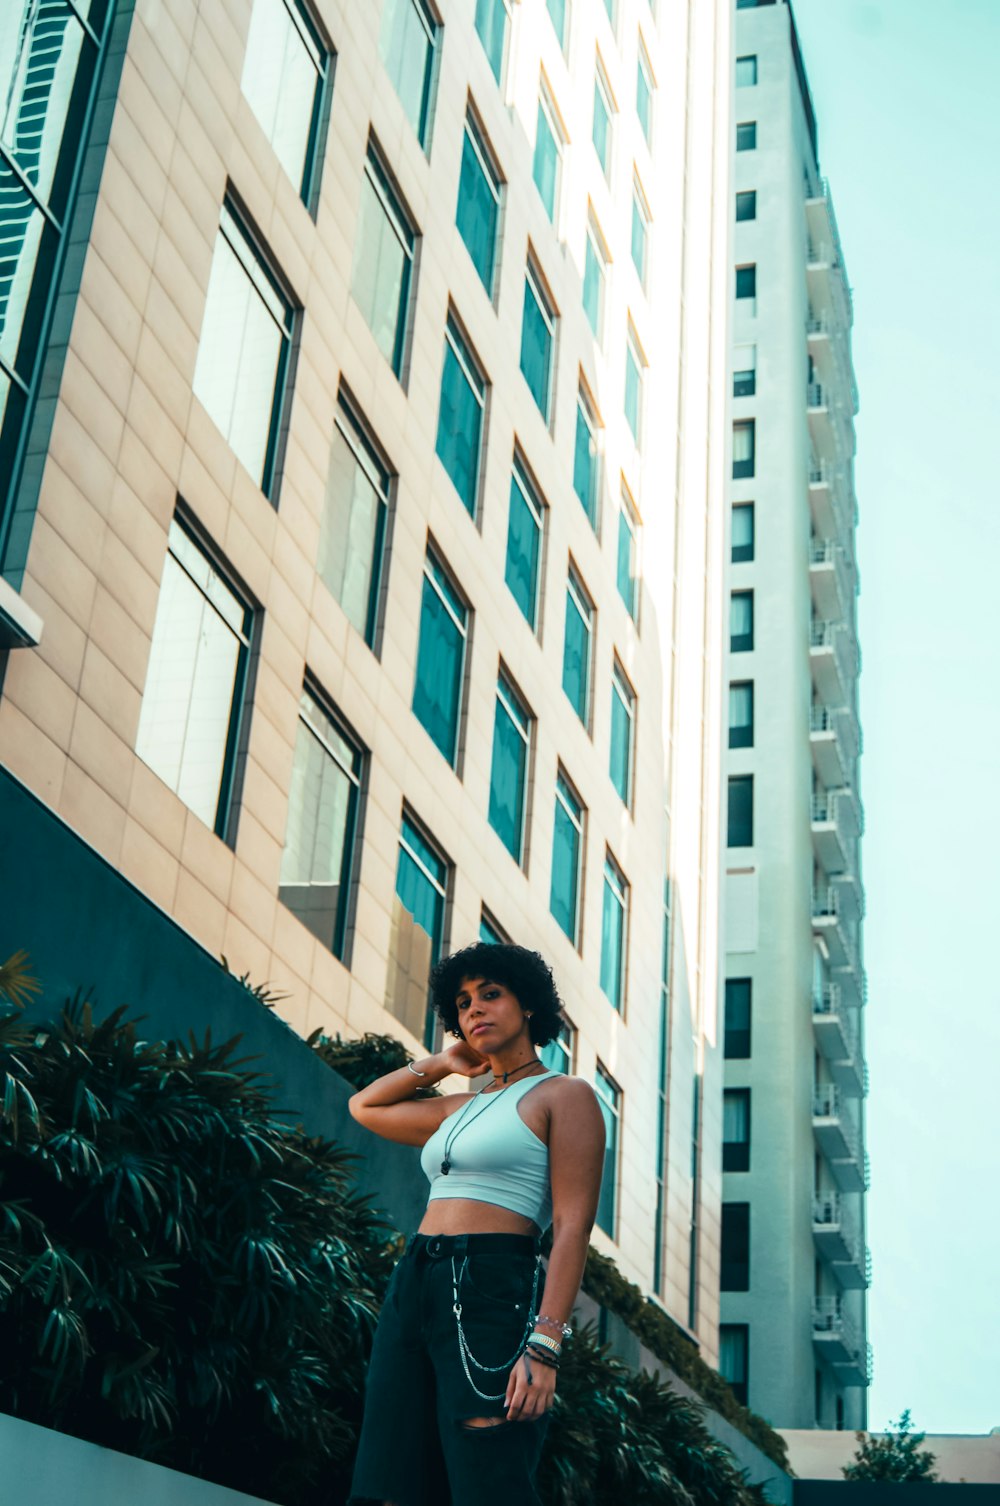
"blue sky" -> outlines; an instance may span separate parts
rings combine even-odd
[[[906,1406],[928,1432],[983,1432],[1000,1423],[1000,969],[994,956],[1000,930],[995,862],[1000,842],[1000,804],[992,783],[1000,761],[996,604],[1000,559],[1000,502],[992,455],[1000,429],[992,370],[1000,352],[997,59],[1000,55],[1000,3],[981,0],[793,0],[818,119],[821,169],[830,178],[855,305],[854,360],[861,396],[857,460],[864,751],[861,778],[867,821],[863,858],[868,907],[865,938],[870,1000],[865,1021],[871,1076],[867,1131],[872,1167],[868,1230],[875,1271],[869,1310],[875,1369],[869,1426],[880,1429]]]

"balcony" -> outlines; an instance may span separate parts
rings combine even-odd
[[[830,539],[815,539],[810,542],[809,555],[810,583],[816,614],[822,620],[846,618],[849,614],[853,597],[856,593],[856,574],[844,548]]]
[[[814,1137],[818,1147],[826,1158],[839,1190],[847,1192],[864,1192],[868,1184],[868,1157],[861,1152],[859,1131],[846,1111],[841,1091],[836,1084],[819,1084],[814,1091],[812,1116]]]
[[[815,768],[821,782],[829,788],[850,783],[853,777],[854,765],[860,750],[860,730],[853,712],[846,707],[831,707],[813,704],[810,711],[810,740]]]
[[[818,1254],[829,1264],[841,1287],[846,1290],[866,1290],[871,1285],[871,1254],[859,1235],[856,1221],[843,1206],[840,1194],[833,1193],[813,1198],[813,1239]]]
[[[837,1367],[857,1366],[863,1359],[865,1352],[857,1327],[843,1309],[841,1296],[821,1296],[813,1299],[812,1312],[813,1341],[816,1353],[827,1363]],[[860,1380],[853,1384],[865,1384]]]
[[[863,1060],[858,1032],[853,1030],[850,1049],[841,1057],[828,1062],[830,1075],[845,1097],[859,1099],[867,1095],[867,1065]]]
[[[814,452],[822,458],[837,459],[841,454],[834,406],[828,386],[817,381],[807,383],[807,411]]]
[[[855,907],[850,895],[841,884],[829,884],[814,891],[812,899],[812,923],[814,934],[823,940],[831,967],[838,969],[856,969],[857,963],[855,932]]]
[[[829,705],[849,704],[854,698],[854,684],[859,668],[857,649],[852,633],[842,622],[814,619],[810,626],[810,662],[814,681],[819,699]]]
[[[805,203],[808,238],[807,265],[810,288],[810,306],[818,317],[826,315],[849,327],[853,321],[853,311],[851,293],[846,274],[836,218],[827,180],[821,179],[809,186]]]
[[[843,1002],[840,985],[836,983],[828,983],[815,993],[812,1000],[813,1025],[816,1043],[821,1055],[829,1062],[841,1061],[850,1055],[856,1043],[856,1029],[850,1021]]]
[[[848,786],[814,793],[811,799],[811,826],[814,850],[818,861],[827,874],[840,874],[851,868],[854,848],[859,832],[858,807],[853,793]]]

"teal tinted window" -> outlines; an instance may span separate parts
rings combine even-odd
[[[611,161],[611,106],[608,90],[599,67],[595,77],[593,108],[592,140],[605,177],[609,176]]]
[[[476,0],[475,13],[475,26],[489,61],[491,69],[497,82],[501,81],[506,43],[508,16],[508,0]]]
[[[550,904],[551,912],[566,935],[574,944],[578,945],[579,917],[579,894],[583,836],[583,809],[565,778],[559,773],[556,784]]]
[[[597,439],[597,427],[584,393],[580,389],[578,397],[575,436],[573,482],[574,489],[593,527],[597,527],[599,462]]]
[[[647,238],[649,215],[641,189],[637,181],[633,185],[632,223],[631,230],[631,253],[633,262],[641,282],[645,284],[647,252]]]
[[[644,137],[648,145],[651,143],[652,114],[652,81],[650,68],[644,53],[644,49],[640,41],[638,54],[636,96],[636,111]]]
[[[609,771],[612,782],[621,799],[627,806],[631,804],[631,792],[633,753],[633,734],[635,710],[635,693],[617,662],[613,666],[612,685],[610,754]]]
[[[526,274],[523,310],[520,365],[533,397],[545,421],[549,421],[555,330],[555,317],[537,273],[529,260]]]
[[[316,162],[323,96],[330,58],[305,7],[292,0],[253,0],[241,85],[243,92],[268,137],[283,168],[304,199],[309,200]]]
[[[537,622],[543,517],[542,506],[520,463],[515,459],[511,483],[505,575],[506,582],[530,627],[535,630]]]
[[[621,1010],[624,996],[625,952],[628,897],[628,885],[614,861],[608,856],[605,863],[602,914],[602,934],[600,978],[602,990],[616,1010]]]
[[[205,552],[175,519],[169,527],[167,556],[163,570],[136,739],[136,753],[206,826],[227,837],[232,776],[238,742],[253,614]]]
[[[484,909],[481,913],[479,932],[479,939],[490,945],[505,944],[508,940],[499,927]]]
[[[550,108],[542,95],[539,99],[537,119],[536,140],[533,161],[533,178],[550,220],[555,221],[555,216],[561,154],[558,136]]]
[[[370,646],[374,641],[377,607],[388,506],[390,478],[349,407],[340,399],[335,422],[321,527],[317,570],[351,622]]]
[[[614,1239],[616,1221],[618,1146],[621,1092],[599,1064],[595,1076],[595,1086],[605,1128],[605,1152],[601,1187],[595,1223],[610,1237]]]
[[[412,707],[415,714],[451,766],[456,762],[462,695],[468,611],[436,557],[429,551],[425,560],[416,673]]]
[[[547,9],[561,47],[565,49],[567,28],[567,0],[546,0]]]
[[[380,56],[421,145],[426,147],[434,69],[434,57],[439,29],[430,13],[420,0],[385,0],[380,35]]]
[[[560,1027],[558,1037],[546,1045],[538,1048],[538,1055],[548,1069],[568,1076],[572,1073],[573,1051],[572,1027],[564,1023]]]
[[[362,188],[352,276],[352,292],[366,319],[380,349],[398,377],[402,372],[407,325],[415,232],[376,154],[369,148]]]
[[[500,179],[482,135],[473,119],[467,113],[456,215],[456,224],[487,293],[492,297],[501,189]]]
[[[630,334],[627,342],[624,405],[626,419],[636,445],[640,445],[642,385],[642,367],[639,355],[633,340]]]
[[[571,569],[569,574],[567,588],[563,669],[562,682],[565,691],[585,727],[589,720],[590,656],[593,619],[593,607],[575,572]]]
[[[436,450],[469,514],[475,515],[479,480],[479,469],[486,391],[486,385],[477,363],[450,315],[447,324]]]
[[[606,260],[595,226],[591,222],[588,226],[586,247],[583,289],[583,306],[592,331],[596,338],[600,340]]]
[[[363,755],[357,743],[306,688],[302,694],[289,797],[285,842],[280,871],[279,898],[326,947],[339,957],[343,955]]]
[[[501,670],[497,686],[489,804],[489,822],[517,863],[521,862],[524,834],[528,756],[530,740],[530,715],[508,677]]]
[[[278,436],[293,323],[293,311],[250,236],[227,204],[223,206],[212,262],[193,380],[193,390],[248,472],[267,495],[274,487]]]
[[[442,952],[448,869],[446,861],[405,814],[401,826],[393,923],[393,951],[390,988],[385,1004],[418,1038],[422,1035],[427,1047],[434,1041],[435,1018],[428,1002],[429,973]]]
[[[638,523],[630,502],[623,489],[619,517],[617,548],[616,577],[618,591],[630,614],[634,619],[637,614],[638,592],[638,546],[637,541]]]

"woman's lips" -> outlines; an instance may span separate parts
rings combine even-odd
[[[474,1035],[481,1033],[492,1028],[491,1024],[488,1021],[477,1025],[472,1029],[471,1034]]]

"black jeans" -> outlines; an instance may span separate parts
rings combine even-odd
[[[457,1236],[414,1236],[392,1276],[375,1337],[366,1390],[365,1411],[350,1500],[390,1502],[400,1506],[472,1506],[538,1506],[534,1481],[548,1420],[506,1422],[476,1429],[467,1425],[469,1419],[504,1415],[503,1401],[509,1375],[524,1342],[539,1294],[537,1240],[521,1235],[473,1234]],[[456,1281],[466,1348],[464,1355],[454,1309]]]

